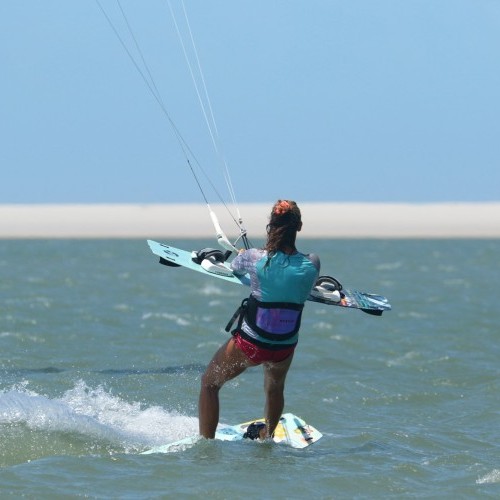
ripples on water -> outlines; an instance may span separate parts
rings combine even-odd
[[[498,418],[499,364],[497,287],[500,241],[333,241],[302,241],[302,249],[320,254],[324,273],[336,276],[345,286],[386,294],[395,308],[380,318],[311,303],[305,311],[301,340],[287,383],[287,407],[322,430],[325,438],[304,452],[249,443],[203,443],[171,456],[140,456],[140,450],[196,433],[199,377],[215,349],[228,337],[222,329],[245,293],[244,288],[218,282],[187,271],[159,266],[143,241],[3,241],[0,251],[0,344],[3,354],[0,366],[0,492],[33,496],[72,495],[77,481],[80,493],[92,496],[210,496],[226,499],[264,490],[269,498],[334,497],[473,496],[497,497],[500,493]],[[229,424],[262,414],[262,375],[257,368],[228,383],[221,393],[221,420]],[[178,246],[201,248],[208,243],[187,241]]]

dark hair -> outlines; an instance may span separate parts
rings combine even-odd
[[[288,248],[295,249],[295,243],[297,232],[301,227],[301,214],[300,210],[295,202],[290,200],[278,200],[273,207],[271,213],[269,223],[267,226],[267,241],[264,247],[270,257],[278,251]]]

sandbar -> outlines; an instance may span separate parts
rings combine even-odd
[[[214,229],[206,205],[200,204],[8,204],[0,205],[0,239],[86,238],[152,238],[161,239],[214,237]],[[500,202],[470,203],[365,203],[299,202],[303,220],[301,238],[500,238]],[[255,204],[241,204],[238,208],[250,237],[263,238],[272,202]],[[218,216],[221,226],[229,237],[233,238],[238,235],[238,227],[226,208],[218,203],[210,207]],[[234,207],[228,207],[234,212]]]

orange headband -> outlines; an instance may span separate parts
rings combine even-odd
[[[291,210],[291,206],[288,201],[284,200],[280,200],[275,206],[273,211],[275,215],[282,215]]]

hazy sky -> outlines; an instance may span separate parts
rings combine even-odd
[[[222,144],[238,202],[269,202],[281,197],[303,201],[376,201],[385,202],[500,201],[500,0],[184,0]],[[0,203],[143,203],[204,202],[165,112],[150,92],[95,0],[0,0],[0,169]],[[228,193],[166,0],[99,0],[139,65],[143,64],[118,6],[122,5],[171,120],[225,199]],[[180,0],[170,0],[186,43],[190,43]],[[201,175],[210,202],[218,201]]]

